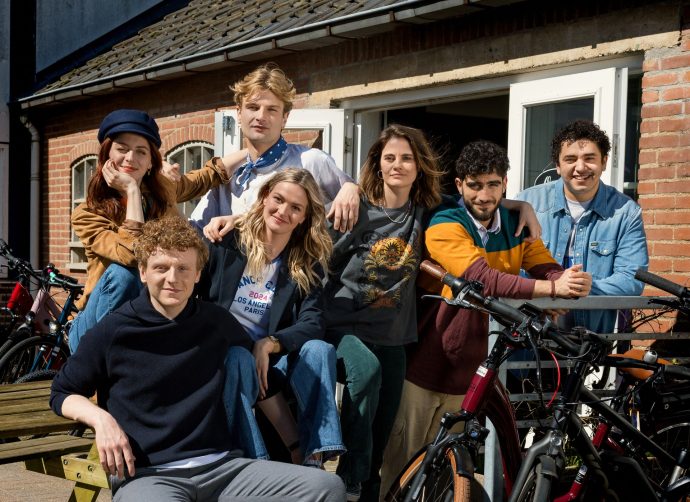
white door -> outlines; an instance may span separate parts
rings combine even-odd
[[[300,137],[311,144],[311,140],[316,139],[319,148],[333,157],[337,164],[342,170],[345,165],[345,114],[343,109],[297,109],[291,111],[283,133],[289,143],[300,143]],[[241,149],[243,139],[237,119],[237,113],[234,109],[215,113],[215,150],[217,155],[224,154]]]
[[[627,90],[627,68],[608,68],[606,69],[532,80],[511,84],[510,90],[508,152],[511,168],[508,177],[507,196],[511,197],[525,188],[557,178],[555,167],[551,161],[551,139],[558,130],[575,119],[591,119],[609,135],[612,147],[602,181],[623,191],[625,129]]]

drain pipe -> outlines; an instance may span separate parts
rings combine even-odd
[[[40,161],[40,137],[38,131],[35,126],[31,123],[26,115],[21,115],[20,120],[29,131],[31,135],[30,176],[30,217],[29,224],[30,246],[30,261],[34,268],[40,267],[39,260],[39,229],[40,225],[39,216],[40,176],[40,169],[39,165]]]

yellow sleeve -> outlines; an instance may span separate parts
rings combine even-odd
[[[472,237],[462,224],[447,222],[433,225],[426,230],[425,243],[429,257],[440,265],[447,271],[453,275],[461,277],[469,267],[479,258],[487,258],[485,250],[475,245]],[[451,297],[450,288],[444,286],[442,294],[447,297]]]

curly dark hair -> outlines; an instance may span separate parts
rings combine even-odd
[[[609,139],[605,132],[600,129],[598,125],[591,121],[587,120],[576,120],[563,128],[553,137],[551,148],[551,155],[554,165],[558,166],[561,149],[564,143],[568,146],[577,141],[582,140],[587,140],[596,144],[601,152],[602,159],[608,156],[611,147]]]
[[[475,177],[479,175],[495,173],[502,177],[505,177],[510,167],[506,151],[504,148],[492,142],[484,140],[479,140],[467,144],[462,150],[456,162],[456,173],[459,179],[464,180],[467,176]]]
[[[140,266],[146,267],[149,257],[156,253],[157,249],[168,250],[184,251],[194,248],[197,252],[197,270],[202,270],[208,260],[209,250],[192,226],[184,218],[173,216],[148,221],[144,224],[142,233],[134,244],[134,254]]]

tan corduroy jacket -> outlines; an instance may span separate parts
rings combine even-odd
[[[130,267],[136,266],[133,250],[133,243],[142,231],[143,223],[131,220],[125,220],[119,224],[94,211],[82,203],[73,211],[71,219],[73,229],[83,244],[87,259],[87,278],[83,296],[75,304],[80,310],[84,308],[94,287],[109,265],[114,262]],[[167,205],[165,216],[179,215],[176,203],[184,202],[203,195],[212,188],[230,181],[219,157],[213,157],[203,168],[185,173],[177,183],[171,181],[159,172],[158,176],[164,188]]]

